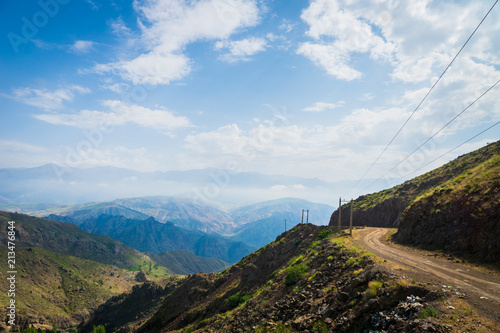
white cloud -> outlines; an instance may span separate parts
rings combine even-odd
[[[192,61],[183,53],[186,45],[198,41],[226,39],[243,28],[254,26],[259,22],[259,9],[255,0],[210,0],[194,2],[183,0],[146,0],[134,2],[134,8],[140,15],[139,25],[141,29],[140,41],[144,47],[145,52],[135,58],[114,63],[97,65],[94,69],[96,73],[113,72],[136,84],[168,84],[172,81],[180,79],[190,73]]]
[[[245,60],[249,60],[248,56],[250,56],[265,50],[267,42],[266,40],[262,38],[251,37],[237,41],[220,41],[215,44],[215,48],[218,50],[227,49],[229,52],[222,55],[218,58],[224,61],[231,62],[235,62]]]
[[[339,107],[343,107],[346,103],[343,101],[336,103],[315,102],[312,106],[302,109],[302,111],[309,112],[321,112],[327,110],[331,110],[335,109]]]
[[[308,58],[331,75],[342,80],[354,80],[362,77],[362,71],[351,62],[352,54],[366,54],[376,61],[382,60],[390,64],[393,70],[390,76],[395,80],[418,83],[429,79],[446,66],[459,49],[491,5],[477,2],[459,3],[429,0],[400,2],[396,1],[377,1],[368,3],[357,0],[313,0],[302,13],[301,18],[310,27],[306,33],[312,40],[301,44],[296,52]],[[492,12],[488,22],[484,23],[460,57],[469,57],[473,55],[484,61],[498,62],[498,56],[493,52],[499,44],[494,38],[498,24],[492,24],[498,15]]]
[[[4,152],[9,151],[18,151],[30,153],[37,153],[47,151],[47,149],[43,147],[29,144],[13,140],[0,140],[0,151]]]
[[[390,59],[394,46],[375,34],[368,22],[359,18],[351,11],[347,10],[335,0],[316,0],[302,13],[301,18],[310,26],[306,34],[314,39],[315,43],[307,42],[300,45],[297,52],[313,61],[316,65],[325,69],[327,73],[339,79],[350,81],[361,77],[361,73],[350,66],[350,54],[354,52],[369,53],[373,59]]]
[[[106,83],[108,84],[101,85],[101,88],[109,90],[121,95],[125,93],[130,87],[128,84],[124,83]]]
[[[97,111],[83,110],[75,114],[40,114],[34,115],[35,118],[56,125],[62,125],[71,126],[84,129],[94,129],[102,127],[122,126],[128,123],[134,123],[140,126],[151,128],[171,136],[172,131],[183,128],[192,126],[188,118],[181,116],[175,116],[172,112],[165,110],[154,110],[140,106],[128,104],[120,101],[112,100],[106,100],[101,103],[110,110],[108,111]]]
[[[348,55],[335,46],[333,45],[326,45],[306,42],[300,45],[297,51],[297,53],[309,58],[315,65],[324,69],[329,74],[339,79],[349,81],[360,78],[362,73],[352,68],[346,64],[348,61]]]
[[[80,54],[85,54],[91,52],[94,47],[96,43],[92,41],[82,40],[77,40],[70,48],[70,49],[73,53]]]
[[[67,88],[59,89],[54,91],[50,91],[46,89],[39,89],[27,87],[13,89],[13,95],[6,96],[28,105],[34,106],[46,110],[53,110],[61,108],[64,102],[71,102],[75,96],[75,92],[82,94],[91,93],[90,89],[76,85],[74,85]]]
[[[131,34],[131,29],[127,27],[122,18],[123,17],[117,17],[119,18],[109,20],[108,23],[111,29],[114,34],[120,37],[129,37]]]

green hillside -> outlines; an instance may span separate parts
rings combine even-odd
[[[500,253],[497,240],[500,235],[498,222],[500,218],[500,140],[468,154],[463,155],[439,168],[389,189],[360,197],[354,201],[354,225],[361,225],[385,227],[399,227],[395,239],[403,243],[450,252],[460,255],[472,255],[481,260],[496,261],[500,260]],[[330,226],[338,226],[338,210],[331,215]],[[346,210],[350,208],[348,203],[342,207]]]
[[[15,221],[16,235],[16,245],[19,247],[39,247],[66,255],[69,255],[92,260],[126,269],[137,270],[147,267],[146,272],[152,276],[160,277],[169,275],[166,269],[149,270],[149,262],[152,260],[147,256],[129,247],[124,244],[109,237],[100,235],[93,235],[82,230],[73,224],[32,217],[27,215],[5,212],[0,212],[0,226],[1,230],[6,230],[8,221]],[[0,233],[0,244],[7,244],[7,233]]]
[[[111,297],[122,293],[130,289],[136,284],[135,277],[137,273],[131,271],[85,259],[60,254],[55,252],[34,247],[22,248],[16,247],[16,312],[19,319],[18,324],[24,325],[31,324],[38,328],[51,330],[53,323],[57,323],[58,327],[64,328],[77,326],[80,320],[91,313],[99,305]],[[5,309],[9,301],[7,293],[0,293],[1,315],[3,319],[5,315]],[[6,271],[2,270],[0,274],[0,287],[3,291],[9,290]],[[0,258],[7,258],[7,250],[6,246],[0,246]]]

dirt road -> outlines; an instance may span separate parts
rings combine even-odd
[[[471,267],[451,261],[415,251],[405,247],[393,246],[380,239],[392,229],[383,228],[367,228],[362,230],[358,230],[354,240],[358,245],[375,254],[385,259],[413,269],[419,275],[417,280],[429,283],[440,284],[441,288],[451,286],[463,293],[468,300],[477,310],[491,318],[500,321],[500,278],[497,274],[491,273],[485,273]]]

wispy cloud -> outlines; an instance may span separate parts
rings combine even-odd
[[[96,43],[92,41],[82,40],[77,40],[70,48],[71,52],[75,53],[76,54],[84,54],[88,53],[93,50],[94,47]]]
[[[252,37],[236,41],[218,41],[215,46],[216,50],[228,50],[228,52],[220,56],[219,59],[224,61],[231,62],[244,61],[249,60],[249,56],[250,56],[265,50],[267,42],[266,40],[262,38]]]
[[[51,110],[60,109],[65,102],[71,102],[75,96],[75,93],[83,94],[90,93],[90,89],[76,85],[73,85],[67,88],[58,89],[54,91],[50,91],[46,89],[40,89],[28,87],[17,88],[13,90],[12,95],[3,95],[25,104],[37,107],[46,110]]]
[[[321,112],[327,110],[331,110],[335,109],[339,107],[343,107],[345,104],[344,100],[337,103],[333,103],[317,102],[310,106],[303,109],[302,110],[302,111],[309,112]]]
[[[35,114],[34,118],[56,125],[62,125],[71,126],[84,129],[94,129],[103,126],[122,126],[128,123],[133,123],[143,127],[147,127],[171,136],[175,130],[192,126],[188,118],[181,116],[177,116],[170,111],[159,109],[154,110],[140,106],[114,100],[107,100],[102,102],[103,106],[107,107],[109,111],[99,111],[83,110],[75,114]]]

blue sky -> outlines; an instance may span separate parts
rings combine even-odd
[[[32,167],[50,163],[82,168],[107,165],[146,171],[186,170],[213,167],[222,169],[237,165],[239,170],[323,179],[327,181],[358,180],[382,151],[439,76],[495,1],[379,1],[375,2],[338,0],[289,1],[219,0],[188,1],[180,0],[109,1],[93,0],[0,1],[0,104],[0,167]],[[418,146],[500,78],[500,9],[496,6],[439,84],[366,177],[378,178]],[[499,88],[495,88],[442,132],[417,154],[387,175],[387,179],[400,178],[500,120]],[[460,155],[499,139],[500,129],[496,127],[419,172],[436,167]]]

